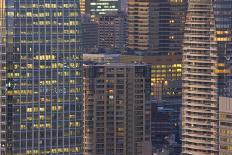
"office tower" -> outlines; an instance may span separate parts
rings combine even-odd
[[[232,148],[231,150],[232,140],[231,138],[232,130],[231,124],[232,120],[232,100],[231,95],[232,97],[232,92],[231,69],[232,63],[231,59],[232,47],[232,11],[232,1],[230,0],[229,1],[223,0],[215,0],[214,3],[215,16],[216,26],[216,38],[218,47],[219,55],[218,69],[217,72],[219,76],[219,82],[218,86],[219,91],[218,91],[220,96],[219,99],[219,154],[222,155],[227,155],[232,154]]]
[[[182,70],[182,66],[181,64],[182,60],[182,56],[180,55],[151,55],[147,56],[131,55],[122,55],[120,59],[120,62],[124,63],[135,62],[141,62],[146,63],[151,65],[151,95],[154,100],[170,100],[178,98],[181,98],[182,90],[182,84],[181,86],[182,80],[182,73],[181,75]]]
[[[232,61],[231,57],[232,51],[232,0],[215,0],[214,3],[214,10],[216,26],[216,41],[217,39],[219,58],[218,69],[217,73],[219,74],[219,95],[222,96],[232,96],[232,89],[231,73]]]
[[[128,49],[133,51],[134,50],[144,51],[149,49],[149,26],[150,17],[149,12],[150,14],[150,7],[148,7],[152,4],[152,0],[150,3],[150,0],[128,0]]]
[[[98,23],[94,21],[92,21],[89,15],[82,15],[81,22],[82,36],[81,34],[82,42],[82,49],[83,53],[97,53],[98,51]]]
[[[142,155],[145,143],[150,142],[150,71],[150,66],[145,64],[133,64],[111,63],[105,64],[84,65],[84,140],[84,155]]]
[[[151,27],[150,32],[150,44],[150,49],[165,53],[182,53],[182,45],[184,30],[184,26],[185,18],[187,7],[187,0],[153,0],[152,7],[150,10],[151,19],[150,20]]]
[[[127,30],[127,22],[126,15],[125,15],[122,13],[108,13],[108,14],[100,16],[98,22],[99,26],[98,31],[98,45],[99,51],[117,51],[122,52],[126,50]]]
[[[9,0],[2,0],[0,3],[0,25],[1,43],[0,47],[1,59],[1,120],[1,135],[0,139],[1,143],[0,149],[2,154],[15,154],[13,155],[32,154],[73,154],[77,155],[82,154],[82,93],[82,58],[80,50],[80,31],[79,0],[45,0],[41,1],[35,0],[25,0],[21,1]]]
[[[97,20],[99,16],[106,14],[110,12],[112,12],[116,13],[120,11],[121,9],[120,10],[121,5],[120,0],[90,0],[88,5],[89,5],[87,10],[86,10],[88,14],[90,14],[92,19],[95,20]]]
[[[220,147],[219,154],[222,155],[228,155],[232,154],[231,146],[232,144],[231,134],[232,134],[232,98],[228,97],[219,97],[219,149]]]
[[[183,47],[183,87],[182,130],[182,155],[199,154],[203,155],[206,154],[218,154],[218,115],[217,74],[214,72],[217,68],[217,45],[215,39],[216,38],[215,31],[215,19],[213,9],[213,0],[189,0],[188,9],[187,13]]]

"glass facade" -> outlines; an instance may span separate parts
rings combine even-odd
[[[151,13],[152,20],[150,21],[151,23],[151,27],[150,29],[152,34],[150,37],[150,48],[158,51],[164,53],[182,53],[182,46],[184,29],[184,25],[185,17],[187,9],[187,0],[153,0],[153,5]]]
[[[219,154],[222,155],[228,155],[232,154],[232,138],[231,140],[232,130],[231,125],[232,119],[232,112],[231,114],[232,108],[231,109],[232,101],[232,74],[231,76],[232,62],[231,58],[232,52],[232,0],[215,0],[214,3],[214,9],[216,25],[216,38],[219,54],[218,70],[217,71],[219,79],[218,81],[219,83],[219,87],[218,87],[220,97],[219,98]]]
[[[1,106],[1,147],[1,154],[75,154],[81,154],[82,146],[81,147],[82,137],[81,123],[82,97],[82,56],[80,50],[80,31],[79,0],[45,0],[41,1],[37,0],[2,0],[0,3],[0,35],[1,42],[0,47],[1,63],[0,67],[1,71],[1,98],[0,102]]]
[[[219,55],[218,71],[217,71],[219,75],[219,92],[220,96],[232,96],[232,74],[231,76],[232,62],[231,58],[232,52],[232,18],[231,20],[232,14],[232,1],[230,0],[215,0],[214,5],[214,9],[216,25],[216,31],[217,39],[216,37],[218,47]]]

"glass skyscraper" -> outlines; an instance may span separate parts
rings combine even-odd
[[[232,111],[230,107],[232,107],[232,77],[231,73],[232,67],[232,0],[215,0],[214,3],[215,16],[216,26],[216,37],[218,49],[219,57],[218,68],[217,72],[219,76],[219,88],[218,86],[219,98],[219,154],[222,155],[227,155],[232,154],[232,146],[231,148],[232,140],[231,136],[232,130],[232,126],[231,121],[232,115]]]
[[[0,154],[12,154],[16,155],[27,154],[81,154],[82,148],[81,112],[82,108],[82,58],[80,50],[80,17],[79,0],[0,0],[0,7],[0,64],[1,92],[0,97],[1,118],[0,139],[1,143],[0,150]]]
[[[218,47],[219,59],[218,67],[219,81],[219,95],[222,96],[232,97],[232,76],[230,72],[232,68],[232,58],[231,60],[232,54],[232,0],[215,0],[214,3],[214,10],[216,26],[216,31],[217,39],[216,37]]]
[[[151,18],[150,22],[151,26],[150,25],[150,30],[152,34],[150,36],[150,48],[158,51],[165,54],[170,53],[181,53],[181,51],[183,39],[184,28],[185,24],[184,24],[187,7],[187,0],[153,0],[153,4],[152,8],[150,12]]]

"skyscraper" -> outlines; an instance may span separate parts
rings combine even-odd
[[[150,66],[145,64],[136,64],[108,63],[106,64],[97,64],[84,66],[84,144],[84,155],[142,155],[143,151],[143,144],[150,143],[150,75]],[[150,155],[148,152],[146,155]]]
[[[215,0],[214,3],[215,16],[216,28],[216,38],[219,56],[218,68],[217,72],[219,77],[218,82],[219,82],[218,86],[219,100],[219,154],[222,155],[227,155],[232,154],[231,144],[232,144],[231,134],[232,134],[231,122],[232,122],[231,118],[232,114],[231,112],[232,108],[232,80],[231,76],[232,64],[232,28],[232,1],[230,0]]]
[[[100,16],[99,18],[98,25],[99,23],[98,32],[98,45],[99,51],[118,51],[123,52],[126,50],[127,30],[127,19],[124,13],[109,13],[108,14]]]
[[[150,23],[149,25],[150,19],[150,14],[149,16],[150,10],[149,12],[150,7],[149,6],[151,5],[150,0],[128,0],[128,49],[131,50],[139,50],[144,51],[149,49],[149,29]]]
[[[131,55],[122,55],[119,61],[124,63],[135,62],[141,62],[146,63],[151,65],[151,92],[152,102],[151,107],[152,105],[151,117],[152,115],[151,122],[151,137],[153,152],[158,154],[165,150],[167,151],[171,151],[170,154],[179,154],[181,149],[180,136],[181,129],[180,127],[181,105],[182,85],[181,81],[182,77],[181,71],[182,72],[182,55],[163,55],[157,54],[159,55],[149,55],[145,56]]]
[[[45,0],[41,1],[35,0],[25,0],[21,1],[9,0],[2,0],[0,3],[0,32],[1,36],[0,40],[1,70],[1,96],[0,100],[1,116],[0,140],[1,144],[0,149],[2,154],[12,154],[17,155],[28,154],[73,154],[77,155],[81,154],[82,142],[82,120],[81,116],[82,112],[82,58],[80,50],[80,8],[78,0]]]
[[[182,121],[182,154],[186,155],[195,154],[202,154],[200,155],[209,154],[218,154],[218,106],[217,83],[217,75],[215,71],[217,68],[217,45],[215,39],[216,38],[215,31],[215,20],[213,8],[214,7],[213,0],[189,0],[187,15],[186,19],[183,49],[183,98]]]
[[[215,0],[214,3],[214,10],[216,26],[216,39],[218,48],[219,58],[218,69],[217,73],[219,74],[219,95],[222,96],[228,96],[232,97],[232,77],[231,73],[232,67],[232,1],[230,0]]]
[[[181,53],[182,51],[182,45],[184,30],[185,16],[187,8],[187,0],[153,0],[152,5],[152,9],[150,9],[150,17],[151,15],[150,24],[151,25],[150,32],[150,49],[156,50],[163,53]]]
[[[82,49],[83,53],[94,53],[98,52],[98,23],[94,21],[92,21],[89,15],[82,15],[81,22],[81,26],[82,34],[81,32],[82,45]]]

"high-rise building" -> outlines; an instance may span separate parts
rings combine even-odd
[[[207,154],[218,154],[218,107],[217,76],[215,71],[217,68],[217,49],[215,29],[214,5],[212,0],[188,0],[188,9],[186,18],[184,39],[183,48],[183,82],[182,125],[182,154],[185,155],[200,154],[202,155]]]
[[[81,22],[81,29],[82,31],[81,36],[82,42],[81,40],[82,45],[82,49],[83,53],[97,53],[98,51],[98,23],[94,21],[92,21],[89,15],[82,15]]]
[[[152,49],[160,52],[169,53],[181,53],[182,51],[182,45],[184,30],[184,26],[185,18],[187,7],[187,0],[153,0],[150,11],[150,17],[151,15],[150,24],[150,45],[149,45],[151,50]]]
[[[141,62],[146,63],[151,65],[151,96],[153,100],[152,102],[151,121],[151,137],[153,152],[159,154],[164,151],[166,151],[170,154],[179,154],[181,149],[180,134],[181,130],[180,126],[181,122],[180,118],[181,114],[181,104],[182,86],[181,82],[182,78],[182,63],[181,65],[182,59],[182,55],[162,55],[157,55],[142,56],[136,55],[122,55],[119,61],[124,63],[135,62]]]
[[[150,23],[149,25],[150,19],[150,14],[149,16],[150,11],[150,7],[152,0],[150,3],[150,0],[128,0],[128,49],[131,50],[137,50],[144,51],[149,49],[149,29]]]
[[[232,134],[232,98],[228,97],[219,97],[219,155],[228,155],[232,154],[232,148],[231,150],[232,140],[231,136]]]
[[[217,73],[219,74],[219,95],[222,96],[228,96],[232,97],[232,77],[231,73],[232,67],[232,56],[231,58],[232,52],[232,5],[232,1],[230,0],[215,0],[214,3],[214,10],[216,26],[216,39],[218,47],[219,60],[218,65],[218,69]]]
[[[108,13],[108,14],[100,16],[98,22],[99,27],[98,28],[98,45],[99,51],[118,51],[122,52],[126,50],[127,36],[127,20],[126,15],[125,15],[122,13]]]
[[[232,50],[232,1],[230,0],[215,0],[214,3],[215,16],[216,28],[216,38],[218,50],[219,57],[218,68],[217,72],[219,77],[218,81],[219,105],[219,154],[222,155],[228,155],[232,154],[232,137],[231,139],[232,131],[232,95],[232,77],[231,73],[232,67],[232,60],[231,58]]]
[[[84,155],[141,155],[145,152],[143,146],[148,146],[143,144],[150,143],[150,70],[150,66],[145,64],[133,64],[111,63],[105,64],[84,65],[84,149]],[[146,155],[150,155],[148,152]]]
[[[78,0],[45,0],[41,1],[35,0],[25,0],[21,1],[9,0],[2,0],[0,3],[0,49],[1,63],[0,67],[1,87],[0,107],[1,109],[0,144],[0,154],[8,155],[12,154],[16,155],[57,154],[73,154],[77,155],[82,154],[82,59],[80,48],[80,15],[80,8]]]

